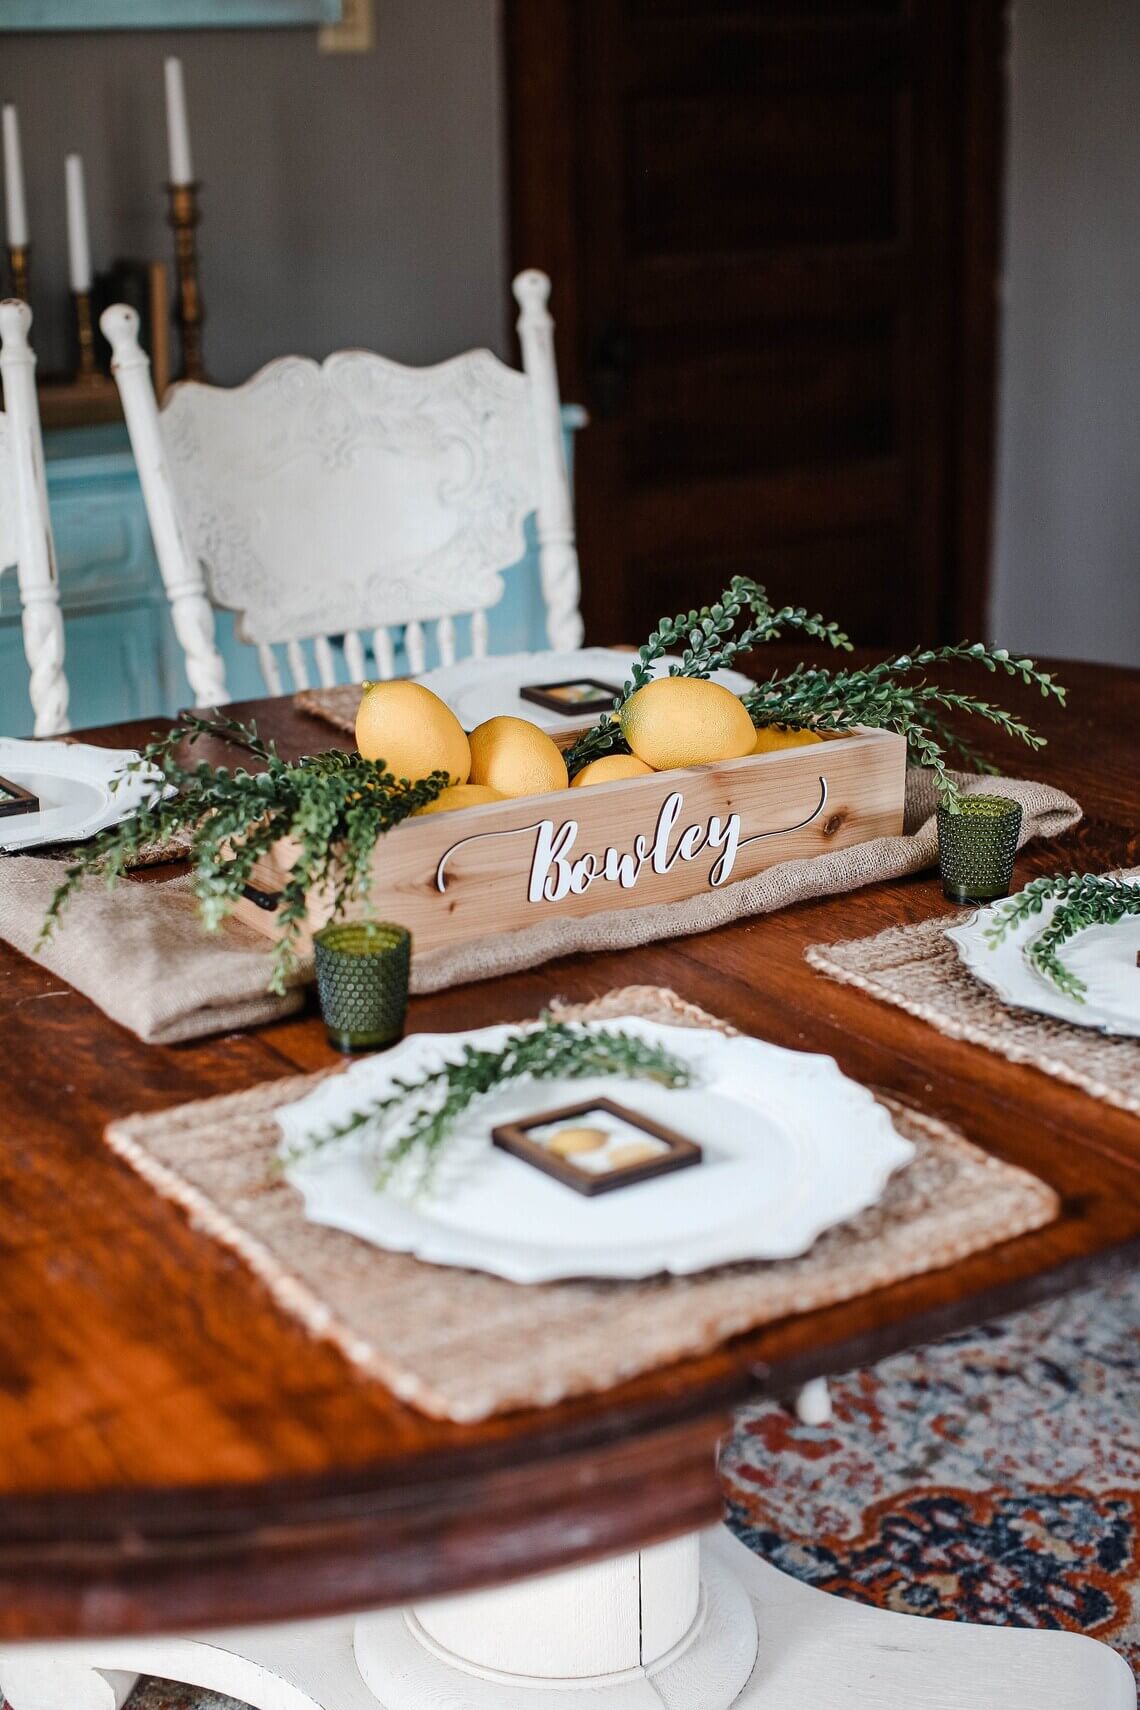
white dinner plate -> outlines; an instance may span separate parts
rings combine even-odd
[[[0,817],[0,851],[10,853],[39,846],[80,841],[120,821],[153,793],[155,773],[149,779],[142,774],[127,776],[115,791],[110,783],[137,754],[135,750],[110,750],[87,744],[0,738],[0,775],[36,794],[41,804],[39,812]]]
[[[561,733],[595,721],[599,714],[559,714],[522,698],[520,688],[591,677],[620,690],[638,656],[635,651],[595,648],[563,653],[533,652],[466,659],[422,674],[417,680],[443,699],[468,731],[493,716],[508,715],[523,717],[551,732]],[[739,696],[755,686],[753,680],[736,671],[717,671],[712,678]],[[652,667],[654,675],[665,675],[678,658],[670,654]]]
[[[892,1172],[913,1157],[913,1146],[898,1134],[885,1108],[827,1057],[795,1052],[756,1040],[625,1017],[588,1026],[632,1033],[683,1058],[694,1073],[691,1087],[671,1090],[646,1081],[608,1077],[506,1085],[478,1101],[463,1120],[429,1193],[419,1198],[375,1186],[375,1167],[359,1142],[343,1142],[296,1157],[305,1140],[391,1090],[395,1078],[416,1079],[469,1044],[494,1050],[512,1030],[504,1025],[456,1034],[414,1034],[387,1054],[363,1060],[278,1112],[287,1177],[303,1196],[307,1218],[433,1263],[474,1268],[526,1284],[571,1277],[636,1278],[667,1272],[684,1275],[733,1261],[788,1258],[806,1251],[821,1232],[878,1201]],[[705,1156],[696,1166],[587,1198],[491,1144],[494,1125],[594,1097],[610,1097],[700,1143]]]
[[[1140,969],[1136,965],[1140,946],[1140,917],[1133,916],[1111,925],[1089,927],[1063,945],[1060,953],[1065,965],[1087,985],[1084,1003],[1062,990],[1037,969],[1026,954],[1028,945],[1049,923],[1056,904],[1046,902],[1041,913],[1013,929],[995,950],[984,937],[1001,904],[982,909],[946,932],[969,971],[1006,1003],[1109,1034],[1140,1037]]]

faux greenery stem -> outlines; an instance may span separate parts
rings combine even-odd
[[[618,1075],[675,1088],[690,1084],[690,1069],[679,1057],[620,1030],[591,1030],[544,1015],[535,1027],[518,1029],[493,1051],[465,1044],[456,1058],[413,1081],[394,1079],[394,1092],[353,1111],[343,1122],[310,1137],[287,1157],[286,1163],[352,1138],[365,1141],[376,1167],[376,1186],[385,1187],[398,1172],[401,1184],[421,1193],[431,1186],[435,1166],[458,1121],[475,1100],[508,1083],[529,1079],[536,1081]]]
[[[840,732],[861,725],[893,730],[906,737],[912,761],[933,771],[940,800],[955,812],[961,792],[949,767],[954,757],[977,770],[993,770],[951,726],[947,714],[977,716],[1038,750],[1045,742],[1022,720],[983,698],[940,688],[922,675],[932,664],[967,662],[1017,679],[1064,703],[1065,690],[1029,658],[1012,656],[1006,649],[967,642],[895,655],[869,668],[837,670],[800,665],[782,676],[774,675],[743,698],[754,724]],[[671,650],[684,649],[669,674],[706,677],[730,664],[743,652],[791,631],[849,651],[851,643],[839,628],[799,608],[772,609],[762,586],[738,576],[718,604],[663,622],[649,639],[613,707],[617,713],[629,696],[653,678],[650,666]],[[573,745],[566,757],[571,776],[601,754],[629,752],[618,725],[608,713]]]
[[[214,930],[238,902],[258,860],[281,838],[293,840],[298,853],[282,887],[275,918],[279,929],[272,955],[271,991],[282,992],[298,961],[296,947],[310,893],[328,892],[334,919],[352,902],[366,899],[371,885],[373,852],[379,837],[437,796],[449,780],[442,770],[416,782],[395,778],[382,763],[335,751],[289,763],[259,737],[255,724],[191,715],[149,746],[125,770],[156,776],[155,797],[80,851],[50,903],[39,942],[47,941],[77,888],[88,873],[99,873],[113,886],[147,846],[189,831],[194,889],[205,925]],[[207,761],[188,767],[177,759],[177,748],[207,738],[220,738],[259,761],[259,771],[211,766]]]
[[[1019,895],[999,906],[985,935],[991,949],[996,949],[1012,930],[1041,914],[1048,901],[1056,904],[1047,927],[1026,946],[1026,954],[1036,968],[1066,994],[1083,1004],[1088,988],[1061,960],[1060,949],[1080,932],[1093,925],[1112,924],[1130,916],[1140,916],[1140,884],[1099,875],[1060,873],[1035,879]]]

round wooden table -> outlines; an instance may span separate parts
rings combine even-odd
[[[803,948],[945,911],[936,879],[924,876],[804,905],[698,937],[561,963],[413,1002],[410,1028],[444,1029],[534,1015],[553,991],[581,1000],[634,981],[667,986],[745,1030],[786,1045],[833,1054],[847,1073],[955,1123],[984,1148],[1031,1169],[1059,1191],[1064,1211],[1050,1227],[947,1268],[820,1312],[790,1319],[602,1394],[461,1428],[416,1414],[277,1309],[237,1258],[202,1234],[103,1147],[106,1120],[330,1064],[333,1060],[315,1015],[171,1049],[143,1046],[34,962],[0,946],[3,1094],[0,1198],[5,1259],[0,1334],[0,1681],[16,1710],[115,1704],[140,1670],[197,1681],[273,1710],[329,1705],[531,1705],[577,1686],[594,1706],[837,1705],[1131,1706],[1128,1671],[1108,1650],[1072,1635],[967,1628],[867,1610],[788,1581],[724,1536],[695,1540],[722,1512],[714,1455],[735,1404],[755,1394],[791,1395],[805,1382],[1113,1272],[1140,1253],[1140,1122],[1031,1069],[960,1043],[808,968]],[[1051,737],[1041,756],[996,740],[990,752],[1011,774],[1047,777],[1080,799],[1087,817],[1064,841],[1024,851],[1016,873],[1140,864],[1140,673],[1063,664],[1071,710],[1001,690]],[[246,707],[286,753],[333,745],[334,733],[280,699]],[[152,724],[91,733],[108,745],[138,744]]]

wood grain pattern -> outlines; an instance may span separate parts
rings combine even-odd
[[[365,912],[406,925],[418,950],[426,951],[528,926],[549,915],[582,917],[604,910],[678,901],[715,886],[753,876],[778,862],[808,857],[902,831],[906,742],[889,732],[862,731],[821,744],[413,819],[398,827],[377,846],[373,862],[374,883]],[[250,883],[263,896],[279,895],[298,850],[284,839],[253,868]],[[272,938],[278,930],[273,911],[245,899],[236,912],[251,927]],[[330,916],[331,898],[313,895],[303,945]]]
[[[1032,1070],[940,1036],[922,1022],[820,977],[804,964],[803,947],[946,911],[936,880],[927,875],[807,903],[707,935],[625,953],[573,958],[495,982],[414,1000],[409,1025],[438,1030],[534,1015],[553,993],[582,1000],[634,981],[668,985],[744,1029],[782,1044],[835,1054],[844,1070],[959,1125],[972,1140],[1044,1177],[1063,1197],[1063,1216],[1049,1228],[945,1270],[765,1330],[597,1397],[461,1429],[411,1412],[278,1312],[246,1271],[109,1154],[99,1139],[106,1120],[335,1062],[313,1013],[260,1031],[171,1048],[145,1048],[31,961],[0,949],[0,1207],[0,1444],[0,1636],[155,1629],[271,1618],[404,1601],[627,1550],[704,1525],[720,1509],[712,1450],[735,1402],[752,1392],[787,1393],[806,1378],[868,1360],[1133,1263],[1140,1252],[1140,1122]],[[1140,863],[1140,672],[1062,665],[1072,696],[1069,714],[1003,686],[1001,698],[1047,728],[1051,742],[1041,757],[996,740],[991,756],[1011,770],[1044,776],[1084,802],[1086,821],[1059,843],[1025,851],[1016,874]],[[308,753],[332,740],[330,731],[282,701],[245,706],[285,753]],[[137,743],[151,728],[135,724],[97,733],[110,746]],[[235,759],[220,743],[200,751],[220,764]],[[794,662],[773,648],[764,664]]]

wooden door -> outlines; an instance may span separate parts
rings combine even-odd
[[[643,637],[658,616],[708,599],[737,570],[761,576],[777,596],[823,610],[868,642],[907,645],[982,627],[989,536],[1003,21],[999,0],[507,0],[506,14],[513,261],[550,270],[564,395],[585,402],[593,420],[579,442],[578,502],[584,609],[590,639]]]

